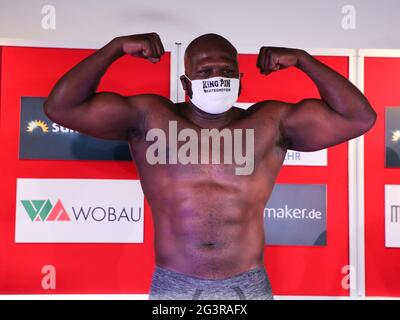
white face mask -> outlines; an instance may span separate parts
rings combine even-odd
[[[185,77],[192,83],[192,95],[191,102],[198,108],[205,112],[212,114],[219,114],[228,111],[236,102],[238,98],[239,88],[239,84],[240,82],[238,78],[212,77],[207,79],[190,80],[185,74]]]

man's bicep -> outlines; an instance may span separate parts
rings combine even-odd
[[[360,131],[355,130],[357,121],[347,119],[329,107],[323,100],[315,99],[305,99],[296,104],[288,104],[282,118],[282,133],[287,140],[289,149],[301,151],[316,151],[341,143],[358,136]]]
[[[85,102],[79,105],[64,111],[60,111],[55,114],[48,116],[54,121],[65,127],[75,130],[87,135],[103,139],[114,140],[126,140],[138,117],[138,111],[133,107],[128,98],[115,93],[107,92],[101,92],[96,94]]]

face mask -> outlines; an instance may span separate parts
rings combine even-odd
[[[227,111],[235,104],[238,98],[239,88],[239,79],[235,78],[215,77],[206,79],[190,80],[185,74],[185,77],[192,83],[192,95],[191,102],[198,108],[205,112],[212,114],[219,114]]]

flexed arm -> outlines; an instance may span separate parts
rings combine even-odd
[[[116,93],[108,92],[95,93],[101,78],[112,63],[125,54],[129,54],[155,62],[159,61],[165,51],[158,35],[154,33],[128,36],[117,37],[100,49],[82,61],[66,73],[56,84],[44,104],[44,111],[50,119],[66,127],[100,138],[116,140],[124,140],[128,138],[130,130],[140,121],[142,106],[155,98],[151,95],[140,95],[132,97],[125,97]]]
[[[295,104],[286,104],[281,120],[282,135],[288,140],[290,150],[313,151],[323,149],[362,135],[372,127],[376,120],[376,113],[366,98],[351,82],[335,71],[317,60],[303,50],[271,47],[263,47],[260,51],[257,66],[263,74],[267,75],[272,72],[294,66],[306,73],[313,81],[319,90],[321,99],[304,99]]]

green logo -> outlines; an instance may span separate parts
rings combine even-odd
[[[34,222],[37,221],[69,221],[71,220],[68,214],[60,200],[57,201],[54,207],[49,200],[21,200],[21,202],[30,219]]]

